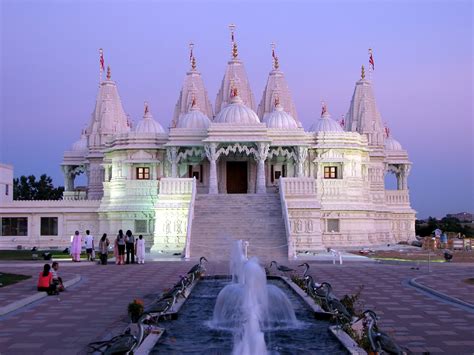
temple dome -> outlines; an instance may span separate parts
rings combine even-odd
[[[396,151],[403,150],[402,145],[395,139],[390,136],[389,136],[385,138],[385,144],[384,142],[385,150]]]
[[[136,125],[135,131],[136,133],[155,134],[166,133],[163,127],[156,121],[153,118],[147,107],[145,109],[145,113],[142,120],[138,122],[137,127]]]
[[[215,118],[214,122],[221,123],[227,123],[245,125],[251,125],[261,123],[256,113],[250,108],[244,105],[242,99],[238,95],[234,95],[231,100],[230,104],[229,104],[221,110]]]
[[[326,110],[321,116],[311,127],[310,130],[312,132],[343,132],[343,130],[339,123],[334,120],[330,117],[330,115]]]
[[[298,128],[297,124],[295,120],[291,115],[284,111],[282,106],[279,104],[277,104],[274,109],[271,113],[267,113],[264,117],[264,121],[268,128],[281,129],[294,129]]]
[[[194,105],[189,112],[185,114],[179,119],[178,123],[177,128],[200,129],[206,129],[210,126],[210,121],[208,117],[204,114]]]
[[[81,137],[80,139],[75,142],[72,146],[72,151],[82,152],[87,150],[87,137],[85,134],[85,132],[82,132]]]

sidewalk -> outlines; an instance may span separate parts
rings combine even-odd
[[[127,324],[127,304],[135,298],[142,298],[147,303],[163,290],[173,285],[181,274],[185,274],[196,262],[148,262],[143,265],[129,265],[119,266],[112,264],[104,266],[84,262],[78,263],[60,263],[60,273],[66,278],[79,274],[82,280],[58,297],[48,297],[0,318],[0,354],[75,354],[83,351],[89,342],[112,336],[111,331],[122,328]],[[407,265],[388,265],[377,263],[349,263],[335,266],[331,263],[310,261],[310,273],[317,282],[326,281],[331,283],[337,296],[341,297],[345,294],[354,294],[360,285],[364,285],[361,297],[362,308],[372,308],[380,317],[380,325],[383,330],[394,336],[399,343],[416,353],[472,354],[474,343],[471,326],[474,322],[474,314],[465,311],[423,294],[402,284],[412,278],[426,275],[426,283],[435,282],[437,277],[445,283],[431,285],[446,290],[446,280],[450,280],[453,290],[458,286],[461,278],[472,273],[472,266],[462,266],[450,263],[433,265],[431,275],[423,265],[420,270],[413,270]],[[0,272],[31,274],[33,278],[18,284],[2,288],[0,294],[6,291],[11,299],[23,297],[26,290],[35,284],[40,265],[32,265],[0,263]],[[206,265],[209,274],[228,274],[228,262],[211,262]],[[473,286],[465,284],[458,295],[468,295]],[[282,264],[298,269],[301,260],[294,262],[283,261]],[[454,279],[455,275],[460,275],[459,279]]]

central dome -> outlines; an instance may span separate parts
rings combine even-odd
[[[142,120],[138,122],[137,127],[136,125],[135,131],[136,133],[145,134],[157,134],[166,133],[162,126],[156,121],[153,118],[153,117],[150,112],[146,103],[145,106],[145,112]]]
[[[342,132],[344,131],[340,125],[339,123],[332,119],[327,111],[324,111],[321,116],[310,128],[310,132]]]
[[[214,122],[220,123],[224,123],[244,125],[251,125],[261,123],[256,113],[251,109],[244,105],[242,99],[236,94],[232,99],[229,105],[222,109],[219,113],[215,118]]]

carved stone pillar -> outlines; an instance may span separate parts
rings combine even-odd
[[[269,143],[258,143],[258,150],[256,154],[255,159],[257,160],[256,193],[266,193],[266,189],[265,168],[265,161],[268,155],[269,149]]]
[[[63,164],[62,169],[64,176],[64,187],[65,191],[73,191],[74,189],[74,179],[73,168],[72,166],[64,165]]]
[[[295,146],[296,160],[296,177],[304,177],[304,164],[307,158],[308,154],[308,149],[307,147],[297,146],[296,148]]]
[[[402,190],[408,190],[408,181],[407,183],[408,176],[410,172],[410,165],[402,165],[401,169],[402,173],[402,181],[401,186],[402,184]]]
[[[209,143],[211,144],[206,144],[204,147],[206,156],[210,163],[209,182],[209,194],[218,194],[218,188],[217,171],[216,162],[219,156],[217,152],[217,144],[215,143]]]
[[[178,165],[178,148],[176,147],[170,147],[166,149],[167,154],[167,158],[171,165],[171,177],[174,178],[178,177],[177,169]]]

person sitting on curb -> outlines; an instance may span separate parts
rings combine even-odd
[[[60,293],[56,290],[56,286],[53,282],[53,276],[51,272],[50,271],[51,268],[49,264],[45,264],[44,267],[43,272],[40,273],[39,276],[37,288],[38,291],[46,291],[48,295],[56,295]]]
[[[65,290],[65,288],[61,277],[58,276],[58,272],[59,265],[56,261],[52,263],[52,267],[51,272],[53,276],[53,282],[56,286],[57,291],[61,292]]]

